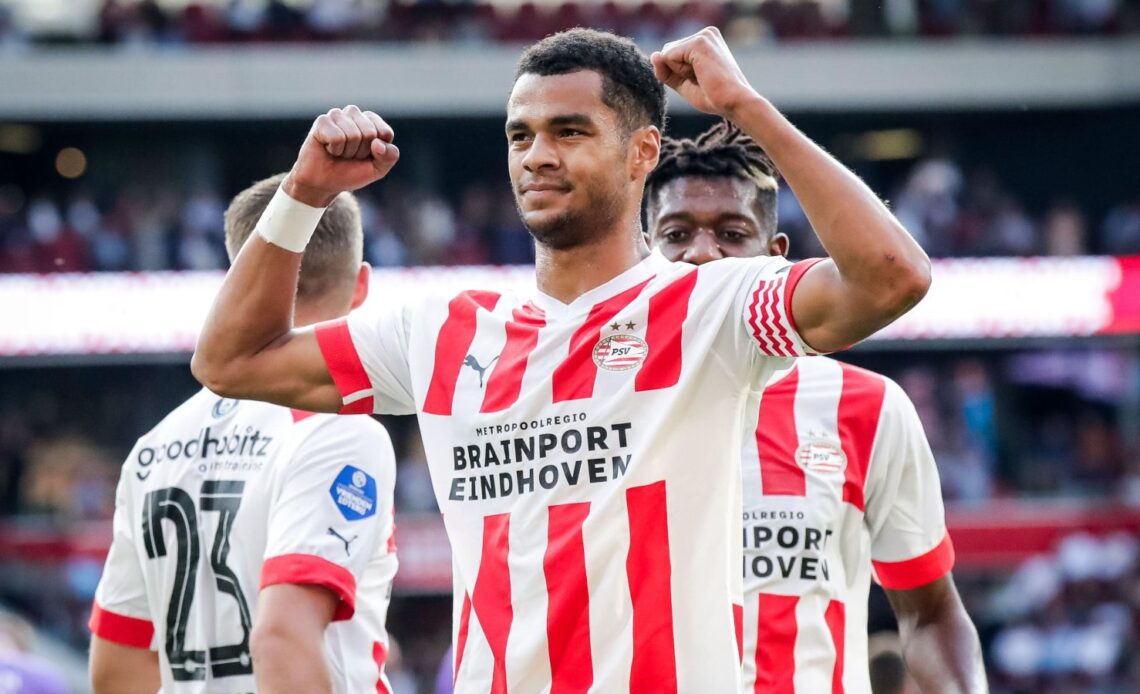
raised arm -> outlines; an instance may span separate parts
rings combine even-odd
[[[392,129],[376,114],[351,106],[332,110],[315,121],[288,176],[228,272],[200,334],[191,365],[194,376],[210,390],[227,397],[263,400],[306,410],[335,412],[341,407],[341,397],[324,362],[313,329],[293,329],[292,319],[303,250],[323,211],[341,192],[357,190],[385,176],[399,158]]]
[[[831,259],[813,266],[800,280],[792,300],[792,311],[799,333],[812,348],[825,352],[844,348],[874,333],[910,309],[925,295],[930,283],[929,259],[878,197],[855,175],[799,131],[775,107],[750,86],[716,28],[708,28],[688,38],[670,43],[651,57],[658,77],[701,111],[729,119],[767,151],[799,201]]]

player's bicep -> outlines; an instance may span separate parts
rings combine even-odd
[[[260,590],[258,598],[258,609],[255,621],[253,637],[255,643],[261,637],[286,636],[322,639],[325,628],[331,623],[339,601],[339,596],[324,586],[286,583],[266,586]]]
[[[891,296],[880,291],[868,291],[844,280],[836,264],[829,258],[813,265],[801,278],[791,302],[791,311],[796,325],[804,341],[816,352],[825,353],[842,350],[868,337],[892,322],[906,310],[893,311],[884,303]]]
[[[210,391],[227,398],[258,400],[307,411],[336,412],[340,409],[340,398],[335,382],[323,357],[312,327],[290,331],[248,356],[232,357],[222,366],[215,365],[208,369],[200,368],[197,352],[191,365],[196,377]]]
[[[153,694],[161,689],[158,654],[147,649],[127,646],[96,636],[92,639],[90,653],[90,673],[93,694]]]

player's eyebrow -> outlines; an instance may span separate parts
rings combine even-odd
[[[679,221],[692,222],[696,218],[687,208],[663,213],[658,218],[658,223],[669,221]],[[719,223],[732,221],[744,223],[751,227],[755,222],[747,215],[734,212],[724,212],[716,214],[716,222]]]
[[[594,123],[593,119],[587,114],[575,113],[556,116],[548,120],[548,127],[561,127],[570,125],[585,126],[592,126]]]
[[[569,114],[562,114],[554,116],[545,121],[545,127],[550,128],[555,128],[569,126],[594,126],[594,121],[588,114],[580,113],[573,113]],[[524,120],[520,119],[514,119],[507,121],[505,127],[505,132],[533,131],[531,124]]]

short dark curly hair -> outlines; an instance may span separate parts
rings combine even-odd
[[[521,56],[515,74],[516,82],[524,73],[542,76],[560,75],[585,70],[598,72],[603,79],[602,101],[619,116],[622,123],[629,131],[651,124],[663,131],[665,126],[665,90],[661,82],[657,80],[651,63],[631,40],[606,32],[581,28],[576,28],[550,35],[529,47]]]
[[[771,229],[776,229],[776,197],[780,175],[773,161],[760,145],[730,122],[723,120],[693,139],[663,137],[658,165],[647,177],[644,196],[647,211],[651,211],[662,188],[672,180],[687,177],[723,177],[743,180],[756,185],[762,220],[770,224]]]

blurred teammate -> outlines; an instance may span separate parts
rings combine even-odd
[[[744,489],[744,692],[869,692],[866,612],[872,566],[899,619],[907,665],[926,692],[983,691],[986,686],[978,638],[950,577],[955,553],[945,527],[938,473],[918,416],[903,390],[883,376],[824,357],[812,357],[776,373],[765,390],[749,397],[742,457]],[[664,140],[660,163],[646,183],[646,211],[652,243],[670,259],[700,265],[727,257],[783,256],[789,239],[776,231],[777,172],[771,160],[751,138],[724,121],[694,140]]]
[[[398,160],[392,129],[375,114],[350,107],[318,117],[280,191],[224,282],[194,356],[194,374],[213,391],[322,411],[418,413],[433,483],[454,551],[456,594],[455,672],[457,692],[555,691],[728,692],[739,687],[739,489],[738,443],[746,392],[795,355],[847,346],[888,323],[920,299],[928,285],[928,259],[869,189],[800,133],[747,84],[717,31],[710,29],[666,47],[649,62],[630,41],[585,29],[550,36],[523,53],[507,108],[506,135],[510,176],[522,218],[537,242],[537,291],[528,297],[473,290],[439,300],[389,296],[376,301],[381,310],[302,330],[291,327],[291,291],[313,221],[339,191],[356,189],[382,178]],[[729,116],[744,127],[768,134],[770,150],[786,161],[834,261],[794,266],[781,258],[756,258],[699,269],[649,253],[639,222],[644,179],[657,164],[664,113],[664,81],[702,110]]]
[[[222,399],[204,389],[169,415],[137,443],[124,465],[117,493],[113,542],[93,608],[91,674],[96,693],[167,692],[386,692],[389,688],[382,671],[388,643],[384,622],[397,561],[392,544],[392,499],[395,470],[393,449],[384,428],[369,418],[320,415],[252,401]],[[342,195],[322,215],[296,285],[295,322],[304,325],[341,316],[365,300],[369,269],[363,264],[360,211],[351,195]],[[280,176],[259,182],[236,197],[225,215],[226,246],[231,258],[237,255],[281,181]]]

